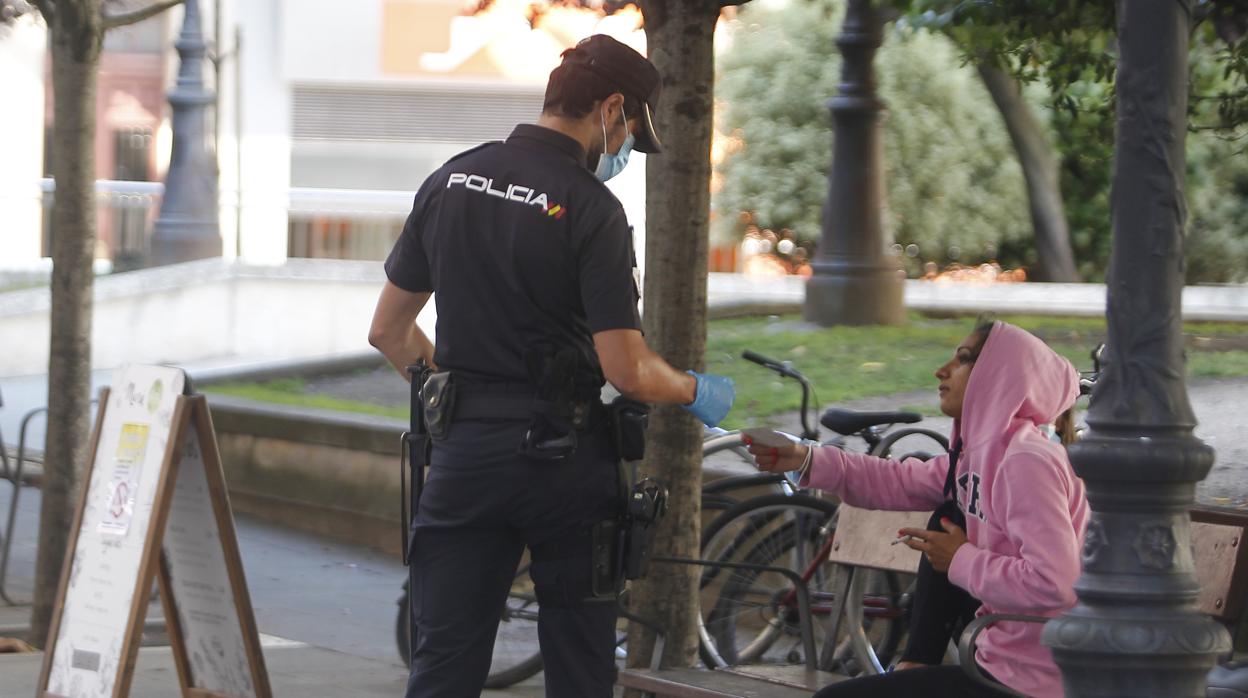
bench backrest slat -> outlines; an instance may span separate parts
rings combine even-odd
[[[899,528],[926,528],[931,513],[879,511],[856,508],[843,503],[838,508],[837,526],[832,549],[829,558],[831,562],[858,567],[864,567],[913,574],[917,569],[921,554],[903,544],[891,545]]]
[[[1248,547],[1244,543],[1245,532],[1248,527],[1248,515],[1224,511],[1201,509],[1192,509],[1192,541],[1196,577],[1201,587],[1198,604],[1202,612],[1222,620],[1237,621],[1244,611],[1246,585],[1248,581]]]

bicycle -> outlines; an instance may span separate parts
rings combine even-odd
[[[731,500],[725,493],[757,485],[773,486],[774,491],[728,505],[703,533],[702,559],[746,563],[733,569],[707,568],[702,577],[703,611],[699,618],[700,655],[709,668],[763,662],[801,663],[801,620],[792,581],[763,567],[781,567],[797,571],[809,589],[811,616],[828,618],[836,605],[826,564],[834,539],[836,503],[799,489],[798,484],[781,474],[759,473],[728,478],[706,486],[704,493]],[[885,458],[899,450],[902,457],[928,458],[947,450],[947,440],[942,434],[916,426],[890,430],[897,423],[914,424],[922,416],[912,412],[861,412],[829,407],[819,422],[840,435],[824,444],[845,448],[847,437],[856,436],[864,442],[869,453]],[[905,631],[906,599],[898,576],[874,572],[864,584],[864,629],[872,640],[877,661],[887,662],[895,652]],[[814,386],[794,366],[746,350],[742,357],[800,383],[802,390],[802,440],[818,442],[820,434],[809,418]],[[848,654],[848,644],[837,637],[836,648],[820,650],[820,667],[854,674],[862,662]],[[704,454],[730,453],[752,464],[737,431],[713,434],[704,443]],[[917,448],[917,440],[925,441],[926,450]]]
[[[539,673],[543,666],[537,640],[537,602],[528,573],[528,562],[522,561],[503,609],[486,688],[504,688]],[[702,492],[702,510],[719,512],[707,529],[736,506],[756,499],[740,499],[740,492],[762,487],[771,493],[794,498],[785,502],[792,506],[801,506],[811,499],[818,501],[813,506],[822,514],[835,510],[835,504],[800,492],[795,482],[783,475],[757,472],[740,439],[739,432],[709,429],[702,447],[704,458],[729,453],[748,465],[751,474],[709,482]],[[833,408],[825,412],[823,425],[846,436],[857,435],[876,453],[885,453],[903,438],[922,433],[943,445],[945,437],[929,430],[913,429],[885,433],[880,416],[885,414],[888,422],[915,422],[922,418],[915,413],[861,413]],[[785,369],[783,375],[798,380],[803,386],[803,433],[815,441],[819,438],[819,429],[810,423],[809,407],[814,391],[808,380],[791,366],[748,352],[746,359]],[[400,656],[406,662],[410,661],[408,626],[410,615],[407,584],[405,581],[396,622],[396,638]],[[892,607],[880,603],[880,618]],[[621,642],[617,647],[617,653],[622,659],[623,647]],[[740,517],[735,514],[724,522]],[[828,443],[842,443],[837,438]]]

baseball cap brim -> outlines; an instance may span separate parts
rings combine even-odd
[[[642,111],[639,117],[641,122],[635,134],[635,142],[634,149],[643,153],[654,154],[662,152],[662,146],[654,125],[652,112],[649,103],[642,102]]]

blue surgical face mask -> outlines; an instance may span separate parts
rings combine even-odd
[[[616,154],[609,154],[605,152],[606,145],[608,141],[605,120],[600,111],[600,120],[602,124],[604,139],[604,151],[599,157],[595,171],[595,175],[600,181],[605,182],[617,175],[625,169],[635,140],[634,134],[630,130]],[[621,109],[621,117],[627,129],[627,122]]]

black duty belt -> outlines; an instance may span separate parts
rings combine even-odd
[[[531,419],[535,412],[550,412],[555,408],[552,402],[537,399],[533,396],[507,392],[488,392],[466,391],[458,394],[453,414],[452,421],[471,420],[511,420],[522,421]],[[573,402],[571,420],[575,428],[582,430],[592,427],[605,415],[605,408],[598,399]]]

